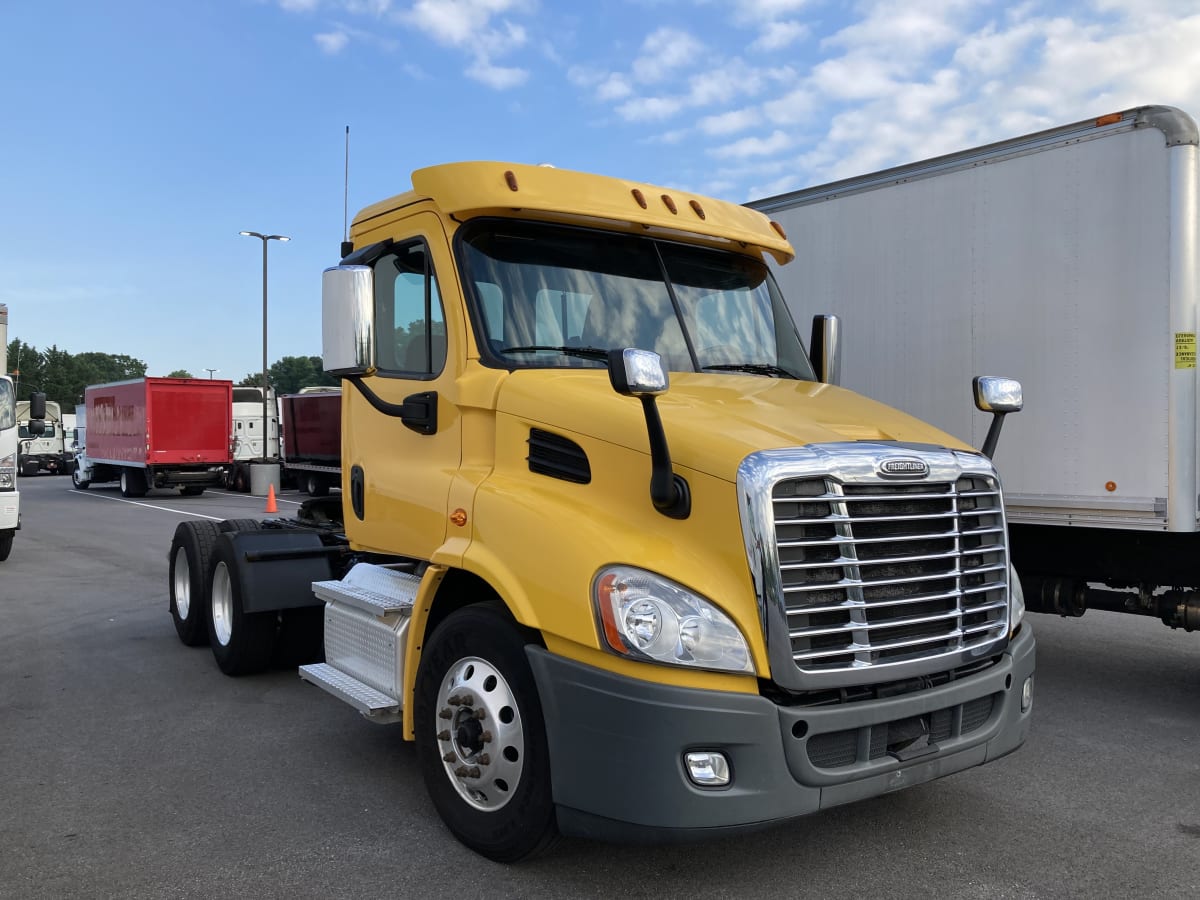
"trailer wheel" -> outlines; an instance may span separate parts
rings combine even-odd
[[[14,540],[14,531],[7,531],[0,534],[0,562],[5,561],[10,555]]]
[[[120,486],[121,494],[126,497],[144,497],[148,490],[144,473],[140,470],[127,468],[122,468],[120,478]]]
[[[208,643],[207,613],[204,600],[209,596],[208,578],[211,567],[212,550],[219,532],[214,522],[188,520],[178,524],[171,544],[169,581],[170,595],[170,609],[177,634],[182,643],[188,646],[198,646]]]
[[[219,668],[227,675],[234,676],[258,673],[269,667],[273,653],[277,628],[277,612],[245,613],[237,569],[239,561],[233,545],[228,541],[218,541],[212,567],[208,621],[210,643]]]
[[[550,849],[558,835],[551,793],[549,750],[537,690],[525,653],[525,641],[512,621],[500,609],[483,605],[467,607],[451,615],[435,629],[422,656],[414,695],[415,737],[423,777],[432,802],[450,831],[464,844],[489,859],[511,863]]]
[[[237,532],[257,530],[261,528],[262,523],[259,520],[247,518],[223,520],[217,523],[218,530],[222,532]]]
[[[235,470],[233,478],[233,490],[240,493],[247,493],[250,489],[249,479],[246,467],[242,465],[238,465]]]
[[[317,497],[323,497],[329,495],[329,484],[327,480],[323,475],[316,473],[308,473],[304,480],[306,491],[310,496]]]
[[[86,490],[90,484],[90,480],[85,479],[82,477],[80,469],[76,465],[71,474],[74,487],[81,490]]]

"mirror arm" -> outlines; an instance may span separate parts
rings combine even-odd
[[[652,465],[650,492],[652,503],[659,512],[671,518],[684,519],[690,515],[691,504],[690,491],[686,480],[673,472],[669,449],[655,397],[651,395],[643,395],[641,399],[647,427]]]

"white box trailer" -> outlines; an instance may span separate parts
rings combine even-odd
[[[1177,108],[1147,106],[748,204],[777,220],[798,250],[797,262],[775,272],[796,317],[826,311],[840,316],[845,338],[841,366],[847,387],[905,410],[978,446],[988,419],[971,413],[962,388],[974,374],[1004,373],[1023,384],[1026,409],[1007,423],[996,461],[1004,479],[1013,553],[1031,608],[1080,616],[1088,606],[1157,616],[1173,627],[1200,630],[1196,339],[1200,270],[1200,170],[1196,122]]]

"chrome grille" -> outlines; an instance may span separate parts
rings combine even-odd
[[[966,474],[952,482],[844,484],[826,477],[784,479],[775,485],[772,495],[780,575],[793,658],[802,670],[842,669],[923,658],[990,643],[1003,636],[1007,625],[1007,557],[999,489],[994,479]]]

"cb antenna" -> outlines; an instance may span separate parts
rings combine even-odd
[[[348,235],[348,189],[349,167],[349,151],[350,129],[348,124],[345,128],[345,162],[344,185],[344,234],[341,246],[341,257],[344,258],[353,252],[353,245],[350,241]]]

